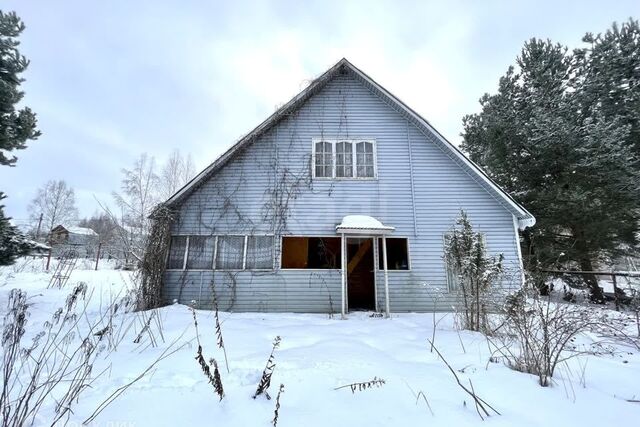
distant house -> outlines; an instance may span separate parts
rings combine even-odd
[[[58,225],[51,230],[48,237],[48,243],[51,245],[54,255],[58,256],[68,249],[73,249],[77,251],[79,256],[92,256],[96,251],[99,240],[99,236],[93,229],[82,227]]]
[[[518,231],[535,224],[535,218],[439,133],[430,123],[344,58],[238,142],[163,204],[172,212],[171,239],[163,288],[164,300],[210,307],[215,296],[221,309],[239,311],[316,312],[370,310],[397,312],[451,310],[459,295],[443,259],[445,239],[461,209],[465,209],[477,230],[483,233],[489,253],[502,253],[508,274],[501,286],[516,287],[521,283],[522,264]]]

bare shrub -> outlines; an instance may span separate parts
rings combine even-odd
[[[258,385],[255,393],[253,396],[254,400],[258,395],[264,394],[269,401],[271,398],[267,391],[270,385],[272,375],[275,369],[274,357],[274,353],[280,344],[281,340],[281,336],[276,336],[273,343],[273,347],[262,374],[260,381]]]
[[[507,365],[516,370],[537,375],[541,386],[549,386],[557,366],[565,361],[582,353],[573,343],[575,337],[588,329],[597,327],[602,324],[596,312],[588,306],[551,301],[550,296],[542,296],[534,280],[528,278],[522,289],[508,298],[504,310],[504,321],[498,334],[488,339],[494,350],[498,354],[506,361]]]
[[[459,387],[473,399],[477,413],[482,420],[486,417],[490,416],[489,410],[500,416],[501,414],[483,399],[477,395],[470,378],[469,381],[469,388],[466,387],[460,380],[458,376],[455,371],[436,347],[430,342],[431,346],[435,351],[443,362],[447,367],[454,377]],[[484,412],[484,416],[482,415]]]
[[[4,319],[4,326],[2,340],[3,351],[2,366],[2,392],[0,396],[0,408],[3,426],[20,426],[33,423],[36,417],[45,403],[53,404],[52,425],[62,421],[70,415],[72,405],[88,387],[107,370],[94,373],[93,368],[96,357],[104,347],[102,343],[104,335],[95,333],[99,330],[98,322],[89,320],[86,313],[87,287],[85,283],[78,283],[68,296],[63,307],[58,308],[34,337],[29,345],[23,347],[23,342],[28,315],[28,306],[25,292],[15,289],[10,292],[7,314]],[[81,321],[87,321],[85,328]]]

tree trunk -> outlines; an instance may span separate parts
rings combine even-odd
[[[597,277],[593,274],[583,274],[582,276],[585,282],[589,288],[590,294],[590,298],[591,302],[599,304],[603,304],[605,301],[604,295],[601,288],[598,285]],[[580,259],[580,266],[582,271],[593,271],[593,268],[591,260],[587,258]]]

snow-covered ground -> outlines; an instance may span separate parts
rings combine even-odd
[[[187,306],[175,305],[160,309],[161,329],[155,321],[150,328],[159,345],[151,346],[148,334],[140,343],[133,342],[141,329],[143,313],[128,313],[113,326],[125,328],[127,318],[137,319],[115,351],[103,351],[97,358],[93,373],[109,368],[73,405],[69,425],[80,425],[109,395],[141,374],[169,347],[179,350],[159,363],[101,412],[92,425],[107,426],[173,426],[182,425],[271,426],[279,384],[284,384],[277,426],[461,426],[482,424],[471,399],[460,388],[444,363],[430,350],[428,342],[433,332],[433,316],[429,314],[398,314],[389,319],[370,317],[365,313],[350,314],[348,321],[317,314],[256,314],[220,313],[230,372],[226,372],[223,353],[216,345],[214,314],[208,311],[197,311],[201,343],[205,359],[215,357],[219,364],[226,397],[220,401],[195,360],[197,345],[192,313]],[[466,385],[470,378],[478,395],[501,413],[483,422],[495,426],[585,426],[634,425],[640,418],[640,403],[628,401],[640,399],[640,355],[627,347],[608,347],[612,352],[578,357],[561,366],[552,387],[541,388],[534,376],[513,371],[500,363],[490,363],[487,342],[481,334],[455,330],[452,315],[437,314],[435,344]],[[31,304],[27,332],[34,335],[64,301],[74,284],[80,281],[88,282],[91,299],[86,312],[87,318],[98,316],[109,302],[124,295],[123,290],[132,285],[130,273],[111,269],[105,264],[96,272],[89,261],[73,272],[65,289],[47,289],[50,273],[43,272],[41,259],[26,263],[22,259],[17,266],[0,269],[0,313],[4,318],[9,292],[13,287],[26,290]],[[271,401],[264,397],[252,398],[276,336],[283,338],[275,354],[275,368],[270,389]],[[368,381],[375,377],[386,380],[383,386],[352,393],[349,388],[334,389],[350,383]],[[49,425],[53,411],[52,401],[41,412],[36,425]],[[420,392],[427,396],[433,415],[422,398],[414,396]]]

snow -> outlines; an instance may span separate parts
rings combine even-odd
[[[214,312],[196,310],[204,358],[216,357],[226,395],[221,403],[195,361],[197,346],[191,310],[181,304],[159,309],[165,341],[156,347],[134,343],[135,331],[129,331],[116,351],[98,358],[93,373],[109,368],[73,405],[72,425],[80,425],[108,395],[140,374],[176,339],[185,347],[159,363],[98,416],[94,425],[134,425],[139,426],[204,425],[241,426],[270,426],[278,388],[281,383],[286,387],[281,397],[278,426],[382,426],[397,425],[462,426],[481,425],[504,426],[584,426],[629,425],[640,418],[640,404],[626,401],[639,398],[640,354],[622,346],[613,354],[587,355],[572,359],[560,368],[553,387],[541,388],[534,376],[511,370],[501,363],[490,363],[486,340],[481,334],[455,330],[452,314],[394,314],[391,319],[372,317],[367,313],[352,313],[344,320],[324,314],[219,313],[231,372],[225,372],[223,352],[216,347]],[[93,293],[87,311],[87,317],[98,316],[106,302],[122,295],[133,284],[131,273],[112,269],[105,262],[99,271],[92,271],[90,263],[80,263],[65,289],[46,289],[51,274],[42,271],[42,260],[20,260],[16,266],[0,268],[0,312],[4,317],[9,291],[16,286],[26,291],[32,304],[27,329],[32,335],[64,301],[73,284],[85,280]],[[429,352],[429,342],[436,319],[435,344],[465,384],[471,380],[478,395],[502,413],[482,423],[471,401],[436,354]],[[276,336],[282,336],[280,348],[275,351],[276,366],[269,391],[273,399],[252,398]],[[367,381],[380,377],[387,382],[380,387],[352,393],[349,389],[333,390],[340,386],[355,382]],[[50,401],[35,424],[48,425],[54,406]],[[433,416],[424,402],[413,396],[421,391],[425,394],[433,411]],[[580,337],[586,343],[594,337]],[[142,316],[140,312],[123,316]],[[584,366],[584,387],[581,380]]]
[[[64,227],[69,233],[73,234],[89,236],[98,236],[98,234],[93,230],[89,228],[74,226],[66,226]]]
[[[360,229],[388,231],[393,231],[394,227],[385,226],[378,220],[370,216],[362,215],[350,215],[343,217],[342,223],[336,227],[337,230],[344,229]]]

